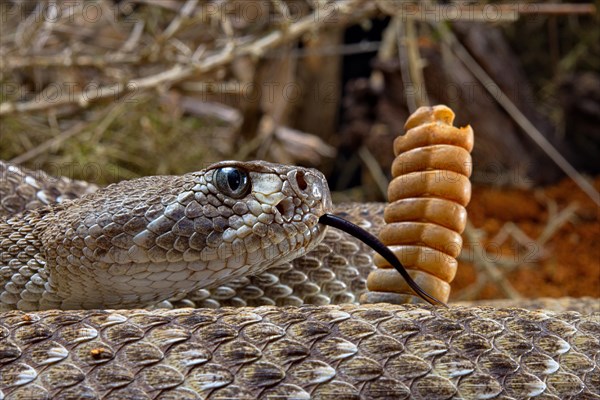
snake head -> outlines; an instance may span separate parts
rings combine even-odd
[[[233,278],[259,273],[271,266],[283,263],[306,253],[316,246],[324,236],[325,226],[319,223],[319,217],[332,210],[332,202],[325,177],[317,170],[257,161],[247,162],[225,161],[214,164],[203,170],[181,176],[156,176],[118,183],[71,203],[53,216],[51,226],[43,236],[49,274],[41,308],[81,308],[134,307],[143,306],[198,289],[216,286]]]

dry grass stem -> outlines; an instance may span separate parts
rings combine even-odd
[[[504,109],[520,127],[580,188],[585,193],[600,207],[600,194],[565,158],[544,136],[510,99],[479,64],[469,53],[452,32],[441,24],[437,24],[437,28],[443,32],[442,37],[443,41],[451,48],[453,52],[461,61],[473,74],[482,85]]]

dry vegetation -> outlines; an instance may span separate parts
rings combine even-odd
[[[300,37],[315,34],[320,27],[333,27],[368,17],[376,8],[368,2],[354,1],[316,7],[302,1],[210,2],[129,1],[61,2],[54,6],[45,2],[15,2],[3,4],[1,80],[3,86],[0,110],[2,118],[2,158],[39,168],[75,165],[74,177],[92,179],[98,176],[86,176],[85,166],[91,163],[111,170],[101,177],[99,183],[135,175],[174,173],[200,168],[210,162],[225,158],[253,158],[281,140],[301,145],[309,152],[333,155],[317,137],[283,129],[282,114],[290,112],[279,87],[276,97],[264,96],[270,88],[268,81],[298,85],[290,76],[280,75],[261,77],[264,71],[278,71],[287,64],[291,47]],[[246,126],[253,123],[262,129],[258,138]]]

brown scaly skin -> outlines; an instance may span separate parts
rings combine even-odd
[[[511,309],[453,307],[449,309],[376,304],[327,306],[159,310],[85,311],[6,312],[0,318],[0,389],[6,398],[85,398],[238,399],[275,398],[414,399],[485,398],[524,399],[542,394],[545,399],[597,399],[600,371],[597,363],[600,347],[598,336],[600,329],[599,314],[587,315],[571,312],[558,314]]]
[[[0,312],[0,398],[310,398],[525,398],[541,394],[536,398],[599,398],[600,314],[594,299],[558,302],[578,311],[554,312],[480,307],[453,307],[448,310],[426,306],[356,305],[323,306],[161,310]],[[304,302],[355,301],[356,297],[343,294],[364,290],[366,273],[371,267],[371,257],[344,234],[330,230],[325,240],[306,256],[259,278],[239,278],[236,283],[210,290],[202,289],[175,305],[245,303],[296,304]],[[351,206],[345,216],[376,229],[381,221],[381,206]]]

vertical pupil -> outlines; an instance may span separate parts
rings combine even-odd
[[[229,185],[232,190],[235,190],[239,188],[241,182],[241,178],[240,174],[238,170],[233,169],[228,172],[227,176]]]

